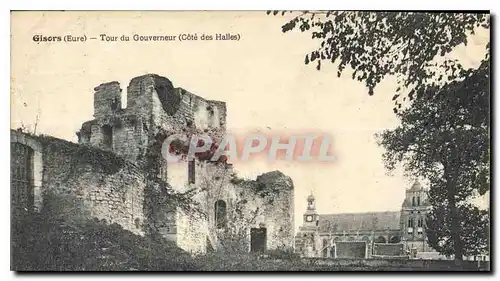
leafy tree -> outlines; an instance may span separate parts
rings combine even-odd
[[[316,49],[305,55],[305,64],[315,63],[319,71],[323,62],[329,62],[337,65],[337,76],[341,76],[346,68],[350,67],[353,71],[352,78],[362,82],[368,87],[370,96],[374,93],[375,88],[386,76],[396,76],[399,85],[393,98],[396,103],[396,108],[400,108],[400,96],[404,101],[406,97],[402,93],[407,89],[409,99],[413,100],[415,96],[415,90],[425,85],[432,85],[442,80],[454,80],[464,68],[455,60],[446,60],[440,63],[435,58],[450,53],[456,45],[467,44],[467,36],[475,33],[478,28],[489,28],[490,19],[488,14],[474,13],[387,12],[345,11],[303,11],[291,19],[282,26],[282,31],[286,32],[294,30],[311,33],[311,37],[319,43]],[[274,11],[274,15],[287,13]]]
[[[477,70],[469,72],[464,80],[451,82],[444,87],[429,87],[421,90],[421,97],[415,100],[410,107],[397,114],[401,121],[401,125],[395,129],[384,131],[379,137],[380,144],[386,149],[383,158],[388,169],[393,170],[398,163],[403,163],[406,172],[413,176],[427,178],[432,186],[428,197],[436,210],[429,218],[431,225],[444,223],[449,231],[434,234],[440,237],[449,235],[449,244],[453,246],[456,260],[462,258],[465,249],[471,248],[468,240],[463,238],[464,224],[467,213],[472,214],[473,209],[461,207],[476,194],[484,195],[489,189],[490,181],[489,129],[490,125],[489,110],[489,56]],[[445,253],[449,253],[448,249],[440,247]],[[448,208],[445,213],[442,208]]]
[[[398,12],[327,11],[304,11],[297,14],[282,26],[283,33],[294,30],[311,33],[312,39],[318,42],[317,48],[305,55],[305,64],[315,63],[319,71],[323,61],[337,65],[337,76],[341,76],[347,68],[352,68],[352,79],[364,82],[371,96],[378,84],[387,76],[397,77],[398,87],[392,99],[395,104],[394,111],[403,122],[397,129],[386,131],[380,135],[380,144],[387,149],[383,160],[390,171],[399,163],[403,163],[408,174],[429,179],[432,186],[430,197],[437,208],[448,208],[448,212],[441,212],[436,208],[430,219],[431,225],[440,219],[450,231],[434,233],[436,237],[448,237],[447,246],[440,249],[447,254],[452,248],[457,259],[470,249],[471,240],[462,235],[465,216],[463,212],[475,214],[473,209],[463,207],[465,202],[476,192],[483,195],[489,188],[489,42],[486,46],[485,57],[478,69],[465,69],[458,60],[440,59],[461,44],[467,45],[467,38],[481,28],[489,29],[490,19],[489,14]],[[274,16],[280,13],[284,16],[286,12],[273,11]]]
[[[464,255],[470,255],[475,256],[489,252],[488,245],[489,235],[489,216],[487,211],[478,209],[478,208],[469,204],[458,207],[461,224],[461,228],[460,237],[463,242],[463,251]],[[445,203],[434,206],[433,210],[429,213],[427,220],[427,234],[429,245],[441,253],[448,256],[455,254],[453,244],[450,238],[451,236],[450,224],[448,222],[450,219],[450,213]]]

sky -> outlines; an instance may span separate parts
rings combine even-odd
[[[37,132],[77,142],[76,134],[82,123],[93,118],[93,87],[105,82],[120,81],[124,96],[130,79],[148,73],[154,73],[169,78],[176,87],[181,87],[207,99],[226,101],[228,110],[227,129],[241,134],[257,130],[267,133],[279,131],[300,132],[314,130],[326,132],[333,137],[332,149],[337,160],[332,163],[325,164],[279,161],[272,163],[261,161],[235,163],[235,169],[244,177],[251,178],[268,171],[279,170],[292,178],[295,186],[295,210],[296,224],[300,223],[306,207],[306,198],[311,192],[316,196],[318,213],[364,212],[371,211],[396,211],[400,209],[406,189],[413,183],[399,171],[388,176],[381,158],[383,149],[376,144],[375,134],[398,126],[398,121],[392,110],[392,97],[397,85],[392,76],[385,79],[376,89],[375,95],[370,96],[362,83],[352,80],[348,72],[338,79],[334,65],[324,64],[320,72],[313,65],[304,65],[304,54],[314,49],[316,42],[310,39],[310,34],[297,32],[281,33],[281,27],[286,21],[286,17],[267,15],[263,12],[16,12],[12,14],[11,45],[11,128],[16,128],[23,124],[32,130],[38,114]],[[114,36],[129,35],[178,35],[182,33],[201,34],[240,34],[240,41],[234,41],[104,42],[98,40],[70,43],[37,43],[32,40],[34,35],[55,36],[71,35],[75,36],[100,37],[100,33]],[[460,46],[453,52],[464,64],[477,65],[483,57],[484,44],[489,40],[487,31],[472,37],[468,46]]]

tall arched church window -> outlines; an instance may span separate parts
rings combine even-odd
[[[414,227],[413,222],[413,218],[409,218],[408,221],[408,227]]]
[[[423,218],[419,218],[418,221],[418,227],[423,227],[424,223],[424,219]]]

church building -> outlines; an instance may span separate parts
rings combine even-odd
[[[307,197],[307,208],[303,215],[303,223],[295,237],[295,252],[307,257],[328,257],[332,258],[343,257],[351,257],[368,258],[374,256],[401,256],[410,253],[435,251],[428,246],[425,230],[425,217],[432,207],[428,201],[428,189],[424,187],[417,181],[408,189],[400,211],[329,214],[318,214],[316,210],[316,200],[312,194]]]

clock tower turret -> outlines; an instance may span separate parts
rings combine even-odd
[[[307,197],[307,208],[305,214],[304,212],[303,221],[303,225],[306,227],[316,227],[318,224],[318,215],[316,211],[316,204],[314,196],[312,194]]]
[[[301,256],[310,257],[319,257],[321,253],[321,246],[319,236],[319,216],[316,210],[316,202],[314,197],[311,193],[307,198],[307,207],[305,212],[303,215],[303,221],[302,226],[299,227],[299,230],[295,238],[295,252],[300,254]]]

